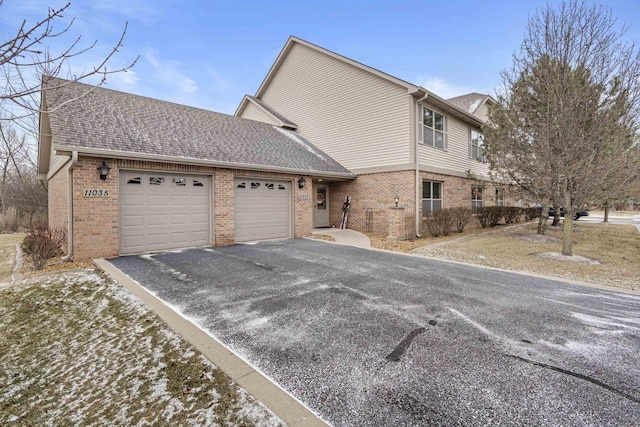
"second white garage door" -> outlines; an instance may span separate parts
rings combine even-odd
[[[235,241],[238,242],[291,237],[291,182],[253,179],[235,179]]]
[[[134,253],[197,246],[210,244],[210,199],[211,177],[152,172],[120,171],[120,253]]]

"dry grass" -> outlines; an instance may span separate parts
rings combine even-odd
[[[54,260],[45,271],[0,288],[0,425],[200,425],[275,426],[282,425],[281,421],[183,340],[143,304],[111,279],[93,268],[91,263],[61,263]],[[0,251],[0,263],[7,263],[14,253]],[[23,271],[30,273],[28,264]]]
[[[0,234],[0,283],[10,280],[15,267],[15,249],[16,244],[20,244],[25,237],[25,233],[10,233],[6,234]]]
[[[562,227],[549,227],[549,235],[543,238],[536,235],[536,223],[513,227],[502,227],[487,233],[485,228],[475,235],[466,235],[465,238],[438,242],[422,248],[415,249],[413,253],[432,257],[465,262],[523,272],[527,272],[629,290],[640,290],[640,233],[633,225],[622,225],[574,223],[574,259],[559,256],[562,246]],[[598,262],[591,264],[579,263],[581,257]],[[558,255],[547,258],[539,256],[545,253],[554,253]],[[375,247],[396,250],[388,245],[376,245]],[[407,247],[414,245],[407,243]],[[372,247],[375,242],[372,238]]]
[[[335,238],[331,236],[324,234],[314,234],[310,237],[314,239],[327,241],[331,242],[335,242]]]
[[[375,248],[403,252],[408,253],[415,249],[425,246],[448,241],[487,232],[487,229],[478,228],[465,230],[463,233],[453,232],[448,236],[438,236],[440,237],[425,236],[411,240],[403,241],[397,241],[387,240],[385,236],[377,234],[367,234],[371,242],[371,246]]]

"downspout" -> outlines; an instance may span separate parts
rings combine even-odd
[[[415,107],[414,109],[413,120],[415,132],[415,137],[413,142],[415,151],[414,155],[415,161],[415,230],[416,237],[421,237],[420,232],[420,225],[421,221],[420,214],[420,203],[421,199],[420,194],[420,171],[418,133],[419,132],[417,118],[418,110],[420,102],[424,101],[429,95],[426,89],[424,96],[414,102]]]
[[[68,172],[68,226],[67,232],[68,246],[68,253],[61,260],[64,262],[72,261],[73,255],[73,235],[74,237],[73,228],[73,170],[77,164],[78,158],[78,152],[73,150]]]

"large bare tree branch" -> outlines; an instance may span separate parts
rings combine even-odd
[[[97,40],[81,48],[81,36],[77,37],[58,53],[51,53],[49,44],[69,32],[74,22],[73,19],[56,32],[55,25],[62,19],[70,4],[70,2],[58,9],[49,9],[46,17],[30,25],[24,20],[12,38],[0,44],[0,76],[2,87],[0,91],[0,121],[18,121],[30,115],[41,112],[39,105],[42,84],[47,82],[49,77],[58,77],[70,68],[71,60],[88,52],[97,46]],[[134,66],[138,58],[135,58],[128,66],[109,69],[108,64],[123,45],[127,30],[127,22],[118,40],[104,57],[90,69],[74,75],[65,75],[68,84],[96,76],[100,78],[94,87],[101,86],[106,82],[107,76],[116,73],[125,72]]]

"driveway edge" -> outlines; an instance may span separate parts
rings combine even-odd
[[[144,303],[173,329],[192,345],[217,367],[227,374],[231,379],[262,403],[277,416],[290,426],[328,426],[328,424],[299,401],[220,342],[193,323],[182,316],[160,299],[153,295],[106,260],[94,258],[93,262],[102,270],[123,286]]]

